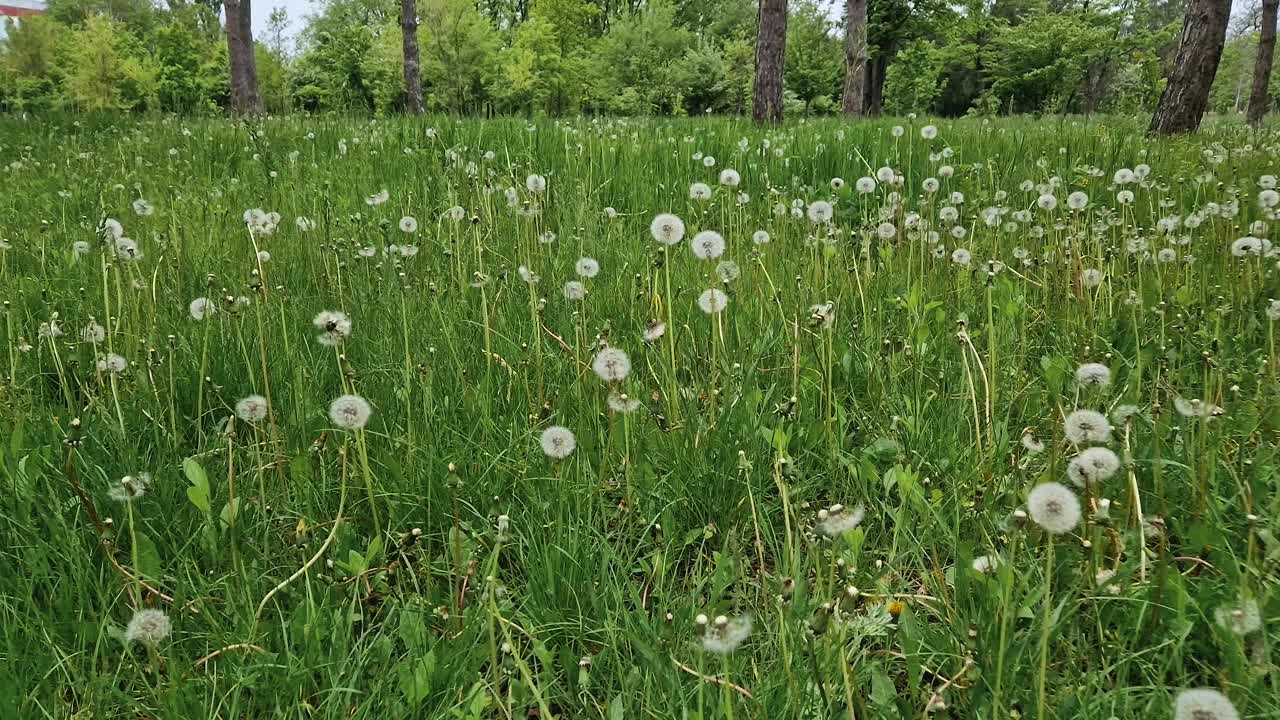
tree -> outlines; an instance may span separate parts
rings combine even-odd
[[[755,91],[753,107],[753,119],[756,123],[781,122],[783,115],[783,81],[787,16],[787,0],[760,0],[759,7],[755,63]]]
[[[1277,11],[1280,6],[1280,0],[1262,0],[1261,32],[1257,50],[1252,86],[1247,113],[1247,122],[1256,126],[1260,124],[1269,107],[1269,88],[1276,38]]]
[[[845,35],[845,77],[842,96],[842,110],[844,114],[852,116],[863,116],[865,107],[864,103],[866,71],[866,42],[867,0],[846,0]]]
[[[226,26],[227,43],[230,73],[231,101],[233,111],[239,114],[252,114],[260,112],[261,104],[257,86],[256,60],[251,27],[251,0],[225,0]]]
[[[1186,11],[1174,66],[1151,121],[1149,133],[1172,134],[1192,131],[1198,128],[1208,105],[1209,95],[1222,53],[1230,14],[1231,0],[1191,0]]]
[[[407,108],[410,113],[418,115],[424,111],[420,73],[418,40],[417,36],[418,20],[415,0],[401,0],[401,25],[403,60],[403,69]]]

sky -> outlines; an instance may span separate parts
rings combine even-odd
[[[300,32],[304,25],[305,16],[314,12],[312,0],[252,0],[251,8],[252,20],[252,30],[256,39],[265,39],[268,19],[273,9],[277,7],[283,7],[286,11],[290,21],[290,34],[293,38]]]

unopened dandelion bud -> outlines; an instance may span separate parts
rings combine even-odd
[[[695,624],[702,626],[708,624],[708,618],[706,614],[699,613],[695,618]]]

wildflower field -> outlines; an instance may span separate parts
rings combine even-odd
[[[0,300],[3,304],[0,404],[0,718],[1127,718],[1225,719],[1279,717],[1280,505],[1277,224],[1280,134],[1221,122],[1182,140],[1148,140],[1137,120],[816,121],[761,130],[737,121],[523,121],[272,119],[247,125],[218,121],[123,121],[88,117],[0,123]]]

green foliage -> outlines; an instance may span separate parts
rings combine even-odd
[[[753,0],[418,0],[420,71],[427,110],[445,114],[596,115],[659,115],[744,114],[750,110],[757,3]],[[869,3],[866,92],[868,111],[943,115],[1066,112],[1142,113],[1152,110],[1176,46],[1184,0],[1106,0],[1085,3],[1038,0],[885,0]],[[219,112],[229,104],[227,56],[217,0],[180,0],[160,7],[145,0],[53,0],[49,14],[12,26],[0,45],[0,110],[47,112],[60,108],[192,114]],[[267,111],[349,111],[389,115],[404,108],[402,43],[398,0],[319,0],[297,38],[287,37],[288,17],[274,10],[257,46],[260,92]],[[843,24],[830,7],[813,0],[794,0],[789,7],[784,86],[788,113],[818,116],[837,111],[844,85]],[[1211,98],[1212,109],[1226,113],[1241,109],[1252,74],[1253,35],[1245,33],[1229,41]]]

